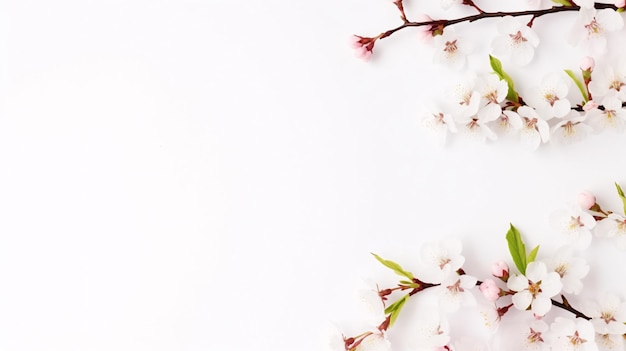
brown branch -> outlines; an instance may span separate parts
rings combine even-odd
[[[572,6],[564,6],[554,7],[547,9],[521,11],[509,12],[481,12],[478,14],[450,20],[435,20],[423,22],[407,22],[395,28],[386,31],[380,34],[378,38],[381,39],[385,38],[405,28],[412,27],[430,26],[434,28],[441,26],[441,28],[464,22],[472,22],[488,18],[510,16],[514,17],[525,16],[533,16],[532,19],[534,19],[549,14],[571,11],[577,11],[581,8],[576,5]],[[599,3],[595,3],[594,6],[597,9],[609,9],[618,10],[617,6],[611,4]],[[532,21],[528,24],[532,25]]]

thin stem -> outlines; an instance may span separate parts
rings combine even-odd
[[[569,312],[574,314],[577,317],[582,318],[588,320],[592,319],[581,312],[573,308],[568,304],[561,303],[552,299],[551,300],[552,305],[563,309]]]
[[[488,18],[510,16],[514,17],[525,16],[533,16],[530,24],[531,26],[534,19],[548,14],[570,11],[577,11],[581,8],[578,6],[560,6],[547,9],[506,12],[483,12],[478,8],[479,14],[448,20],[435,20],[423,22],[407,22],[395,28],[383,32],[379,37],[381,39],[385,38],[405,28],[412,27],[430,26],[434,28],[440,26],[443,28],[456,24],[466,22],[472,22]],[[617,6],[611,4],[599,3],[595,3],[594,6],[597,9],[609,9],[618,10]]]

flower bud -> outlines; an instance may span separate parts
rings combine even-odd
[[[495,301],[500,297],[500,293],[501,291],[494,281],[490,279],[486,279],[479,287],[479,289],[482,293],[485,298],[489,301]]]
[[[591,110],[596,109],[599,107],[599,104],[596,102],[592,100],[590,100],[583,106],[583,110],[587,112]]]
[[[593,58],[589,56],[585,56],[587,57],[584,57],[580,64],[580,69],[583,71],[593,71],[593,70],[595,66],[595,62]]]
[[[615,3],[616,7],[621,8],[622,8],[626,7],[626,0],[616,0]]]
[[[498,261],[494,263],[493,263],[491,267],[492,273],[493,276],[499,278],[504,282],[508,281],[509,273],[509,268],[506,262],[502,261]]]
[[[594,195],[588,192],[584,191],[580,193],[579,193],[576,201],[578,205],[582,208],[587,210],[592,208],[596,203],[596,199]]]

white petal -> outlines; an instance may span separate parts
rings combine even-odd
[[[544,316],[551,308],[551,303],[550,299],[540,294],[532,301],[532,305],[531,309],[533,313],[539,316]]]
[[[517,293],[512,297],[512,301],[515,307],[520,310],[526,310],[531,303],[533,299],[532,296],[529,291],[525,290],[524,290]]]
[[[528,264],[526,271],[526,276],[528,280],[535,283],[540,281],[544,279],[547,274],[547,270],[546,265],[542,262],[536,261]]]
[[[522,275],[513,275],[509,277],[507,284],[508,288],[514,291],[521,291],[528,288],[529,283],[527,278]]]

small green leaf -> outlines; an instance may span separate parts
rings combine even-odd
[[[585,103],[589,101],[588,95],[583,83],[576,77],[573,71],[569,70],[564,70],[567,75],[574,81],[580,92],[582,96]]]
[[[510,223],[510,228],[506,235],[506,240],[507,240],[510,253],[513,260],[520,273],[525,274],[525,270],[527,265],[526,257],[526,253],[525,246],[521,238],[520,232]]]
[[[381,263],[392,270],[397,274],[405,277],[412,281],[414,277],[411,272],[406,271],[398,264],[392,261],[388,260],[386,260],[377,255],[372,253],[373,256]]]
[[[527,264],[529,264],[535,260],[538,253],[539,247],[540,247],[539,245],[532,249],[528,256],[527,260]]]
[[[514,87],[514,83],[510,76],[502,69],[502,65],[500,60],[491,55],[489,55],[490,64],[492,68],[496,74],[501,80],[506,80],[508,87],[507,97],[506,95],[507,100],[511,101],[516,103],[519,102],[519,97]]]
[[[623,191],[618,183],[616,181],[615,185],[617,189],[618,194],[620,197],[623,203],[624,210],[624,214],[626,214],[626,197]]]
[[[551,0],[555,3],[560,4],[564,6],[570,6],[568,7],[574,6],[567,0]]]
[[[386,309],[385,310],[385,314],[390,313],[391,315],[390,320],[389,327],[393,326],[402,309],[409,297],[409,295],[407,294]],[[394,306],[393,310],[387,311],[391,306]]]
[[[385,308],[384,313],[387,314],[391,313],[397,309],[399,305],[403,304],[402,300],[406,299],[408,295],[406,295],[401,298]]]

